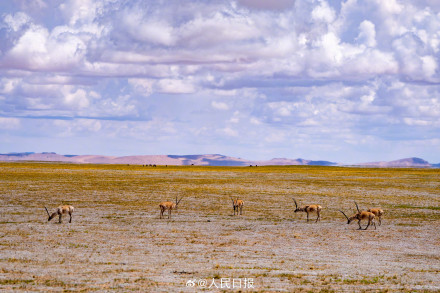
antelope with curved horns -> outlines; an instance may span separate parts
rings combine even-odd
[[[233,204],[234,216],[235,216],[236,211],[238,216],[239,213],[240,211],[240,215],[242,215],[242,211],[244,203],[243,200],[237,199],[234,200],[231,196],[232,204]]]
[[[372,224],[373,224],[376,230],[376,225],[374,219],[375,219],[375,215],[371,212],[365,211],[360,211],[358,206],[356,202],[355,201],[356,207],[358,212],[350,217],[347,217],[347,216],[343,211],[339,210],[347,219],[347,224],[350,224],[353,220],[357,219],[358,220],[359,230],[363,229],[362,228],[361,225],[361,221],[364,220],[368,220],[368,223],[364,230],[367,230],[371,223]]]
[[[183,197],[183,196],[178,200],[177,195],[176,198],[176,202],[174,203],[170,201],[165,202],[161,202],[159,205],[160,209],[160,219],[163,218],[163,215],[166,210],[168,210],[168,217],[170,220],[171,216],[171,211],[174,210],[172,209],[177,210],[179,204]]]
[[[315,222],[316,223],[319,219],[319,222],[321,218],[320,213],[322,209],[323,208],[319,205],[307,205],[300,207],[298,207],[298,205],[295,199],[293,198],[294,203],[295,201],[296,208],[294,212],[305,212],[307,215],[307,223],[309,220],[309,214],[315,212],[317,213],[317,218]]]
[[[45,209],[48,215],[48,221],[49,221],[57,215],[59,216],[59,223],[62,223],[62,215],[65,214],[69,214],[70,218],[69,223],[71,223],[72,219],[72,215],[74,211],[74,207],[70,205],[60,205],[62,206],[58,206],[55,211],[51,215],[49,212],[46,206]]]
[[[379,222],[379,226],[381,226],[381,218],[384,213],[384,210],[380,208],[370,208],[372,209],[368,209],[367,211],[372,213],[378,218]]]
[[[381,218],[384,213],[384,210],[380,208],[371,208],[366,211],[369,212],[370,212],[374,214],[376,219],[376,217],[377,217],[379,221],[379,226],[381,226]],[[358,209],[359,211],[359,209],[356,202],[355,203]]]

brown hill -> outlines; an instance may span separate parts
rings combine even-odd
[[[115,156],[89,155],[61,155],[54,153],[13,153],[9,154],[0,154],[0,161],[47,161],[62,162],[83,163],[106,164],[112,164],[157,165],[189,165],[212,166],[224,166],[275,165],[337,165],[335,163],[324,161],[315,161],[299,159],[276,158],[265,161],[254,161],[217,154],[191,155],[150,155],[128,156],[117,157]]]
[[[363,163],[357,165],[363,166],[382,167],[432,167],[432,165],[428,162],[422,159],[413,157],[412,158],[408,158],[397,160],[386,162],[375,162]]]

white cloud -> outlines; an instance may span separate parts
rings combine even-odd
[[[82,136],[86,136],[91,133],[95,133],[99,132],[102,128],[101,122],[96,120],[86,119],[75,119],[73,120],[54,120],[53,125],[58,129],[57,136],[63,137]]]
[[[129,79],[128,80],[129,84],[131,84],[134,88],[135,92],[136,92],[144,96],[150,96],[153,91],[153,87],[154,81],[150,79],[143,79],[135,78],[131,78]]]
[[[155,87],[156,91],[161,93],[180,94],[186,94],[193,93],[195,92],[195,88],[191,81],[190,80],[170,79],[162,79],[155,83]]]
[[[152,19],[149,17],[144,15],[142,10],[137,7],[133,8],[135,9],[125,10],[123,14],[119,29],[121,29],[128,33],[134,40],[155,44],[168,46],[172,45],[175,41],[173,27],[165,21],[160,19]]]
[[[250,122],[251,124],[256,125],[261,125],[262,123],[260,120],[254,117],[251,117]]]
[[[181,1],[171,0],[165,6],[153,1],[69,0],[58,6],[50,5],[53,1],[38,1],[18,0],[10,4],[11,9],[1,16],[0,65],[2,72],[0,83],[0,116],[13,117],[94,117],[105,120],[61,121],[69,135],[78,135],[83,128],[106,136],[136,138],[135,132],[157,135],[157,141],[164,141],[175,135],[177,140],[183,138],[208,146],[225,144],[214,137],[219,136],[231,142],[246,145],[248,141],[261,143],[258,147],[265,149],[265,142],[292,151],[288,144],[294,140],[303,143],[303,150],[308,150],[307,144],[317,144],[316,150],[346,150],[335,138],[348,142],[361,141],[361,136],[369,136],[368,141],[359,145],[374,145],[374,139],[387,141],[393,132],[395,142],[403,137],[423,136],[429,139],[438,132],[440,87],[439,57],[440,47],[440,6],[430,0],[348,1],[298,0],[264,1],[244,0],[225,2],[196,1],[182,5]],[[264,133],[267,141],[258,139]]]
[[[438,66],[435,57],[431,56],[423,56],[422,58],[421,56],[422,64],[422,69],[424,73],[424,75],[428,78],[433,76],[436,72]]]
[[[0,129],[7,129],[5,130],[12,129],[16,129],[20,127],[20,121],[18,118],[14,118],[0,117]]]
[[[69,0],[64,3],[60,4],[59,8],[66,18],[71,26],[76,25],[80,23],[89,23],[93,21],[98,13],[103,9],[104,3],[102,3],[106,1],[82,0]]]
[[[238,42],[247,40],[251,41],[261,35],[257,25],[252,19],[242,15],[218,12],[209,17],[204,17],[198,16],[192,20],[182,25],[178,30],[179,39],[178,43],[183,46],[193,48],[219,46],[217,45],[228,47],[235,42]]]
[[[239,136],[239,132],[236,130],[229,127],[225,127],[227,128],[220,129],[218,132],[227,136],[232,137],[237,137]]]
[[[14,47],[6,53],[3,59],[4,66],[27,70],[47,71],[52,70],[65,70],[70,69],[78,65],[81,61],[85,53],[85,44],[81,39],[67,32],[54,31],[51,35],[48,30],[41,26],[32,24],[29,28],[17,41]]]
[[[13,15],[9,14],[7,14],[4,18],[5,23],[14,31],[18,31],[25,25],[31,21],[31,18],[26,14],[22,12],[18,12]]]
[[[369,47],[375,47],[376,45],[376,36],[375,25],[371,22],[367,20],[365,20],[360,24],[359,28],[360,32],[358,37],[357,39],[362,43]]]
[[[313,10],[311,14],[312,19],[316,21],[320,21],[328,23],[330,23],[334,21],[336,16],[334,11],[329,5],[326,0],[319,0],[319,5],[316,6]]]
[[[0,82],[0,93],[5,94],[11,94],[19,84],[21,80],[17,78],[13,78],[9,79],[9,78],[7,79],[1,79]]]
[[[214,109],[221,110],[228,110],[229,108],[229,107],[226,103],[222,102],[213,101],[212,100],[211,105]]]
[[[392,14],[397,14],[401,13],[404,8],[405,7],[401,4],[396,1],[398,0],[389,0],[383,1],[379,0],[375,0],[377,4],[377,5],[383,13]]]
[[[86,91],[82,89],[77,89],[76,91],[72,92],[66,92],[64,98],[65,102],[69,107],[81,109],[82,108],[87,108],[90,104]]]

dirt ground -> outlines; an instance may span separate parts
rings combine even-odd
[[[440,169],[371,169],[328,167],[170,167],[146,168],[138,166],[82,165],[30,163],[0,163],[0,291],[5,292],[30,291],[75,291],[214,292],[440,292]],[[348,226],[339,209],[351,214],[355,213],[354,199],[363,208],[381,206],[386,211],[380,227],[359,231],[355,222]],[[306,222],[306,213],[294,213],[293,196],[301,204],[317,203],[323,206],[322,220]],[[70,224],[66,215],[60,225],[55,219],[48,223],[44,205],[53,211],[58,204],[72,204],[76,209]],[[171,219],[159,219],[159,202],[173,199],[184,195],[177,211],[173,211]],[[244,200],[243,216],[233,216],[230,196]]]

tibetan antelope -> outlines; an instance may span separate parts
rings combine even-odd
[[[48,221],[49,221],[57,215],[59,216],[59,223],[62,223],[62,215],[65,214],[69,214],[70,218],[69,223],[71,223],[72,219],[72,215],[74,211],[74,207],[70,205],[62,205],[58,207],[54,210],[56,211],[51,214],[50,215],[46,206],[45,208],[48,215]]]
[[[368,223],[364,230],[368,230],[366,229],[371,225],[369,224],[373,224],[376,230],[376,225],[374,219],[375,219],[375,215],[371,212],[365,211],[360,211],[358,206],[356,202],[355,201],[356,207],[358,212],[350,217],[347,217],[347,216],[343,211],[339,210],[347,219],[347,224],[350,224],[354,219],[358,220],[359,230],[363,229],[362,228],[361,225],[361,221],[364,220],[368,220]]]
[[[242,211],[244,203],[243,200],[235,199],[235,200],[231,198],[233,206],[234,215],[235,217],[235,213],[242,215]]]
[[[316,223],[319,219],[319,222],[321,218],[320,213],[322,209],[323,208],[319,205],[307,205],[300,207],[298,207],[298,205],[295,199],[293,198],[294,203],[295,201],[296,208],[294,212],[296,213],[299,212],[305,212],[307,215],[307,223],[309,220],[309,214],[315,212],[317,213],[317,218],[315,222]]]
[[[174,210],[172,209],[177,210],[178,205],[182,199],[183,197],[183,196],[178,200],[177,195],[176,197],[176,202],[174,203],[170,201],[165,202],[161,202],[159,205],[160,209],[160,219],[163,218],[163,215],[166,210],[168,210],[168,217],[170,220],[171,216],[171,211]]]
[[[372,209],[368,209],[367,211],[372,213],[377,217],[379,222],[379,226],[381,226],[381,218],[384,213],[383,209],[379,208],[370,208]]]

